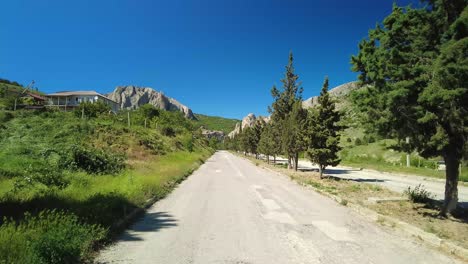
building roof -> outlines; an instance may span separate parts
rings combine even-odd
[[[60,91],[62,92],[50,93],[52,94],[47,94],[46,97],[58,97],[77,96],[97,96],[102,97],[106,99],[115,103],[118,103],[101,94],[96,92],[97,91]]]
[[[32,93],[28,93],[26,94],[37,100],[41,101],[45,101],[46,99],[45,97]]]
[[[48,96],[65,96],[80,95],[97,96],[104,96],[94,91],[60,91],[62,92],[58,92],[45,95]]]

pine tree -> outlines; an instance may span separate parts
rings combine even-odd
[[[340,113],[335,109],[335,105],[328,92],[328,78],[326,78],[318,100],[319,104],[316,109],[311,109],[308,114],[306,140],[308,148],[307,151],[307,155],[311,162],[316,163],[319,167],[320,176],[322,179],[324,170],[328,166],[335,166],[339,164],[340,160],[337,153],[342,149],[339,146],[339,131],[343,129],[338,123],[340,120]]]
[[[444,205],[441,211],[442,216],[456,208],[457,200],[458,167],[467,147],[468,130],[466,125],[468,121],[467,55],[467,22],[468,18],[466,1],[462,0],[445,1],[441,0],[431,0],[427,8],[416,9],[394,6],[392,13],[375,29],[370,31],[368,38],[359,43],[359,53],[352,57],[353,70],[360,73],[359,78],[362,83],[369,86],[355,96],[355,103],[367,117],[366,121],[374,126],[376,131],[383,136],[397,138],[402,143],[406,137],[410,137],[410,144],[401,144],[397,146],[404,150],[415,150],[425,158],[442,156],[446,164],[446,184]]]

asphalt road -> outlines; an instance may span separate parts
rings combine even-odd
[[[226,152],[220,151],[214,155],[165,199],[157,203],[149,209],[146,215],[129,229],[118,239],[117,243],[102,251],[96,261],[103,263],[226,263],[231,264],[316,263],[459,263],[449,257],[419,244],[411,239],[399,237],[392,231],[367,220],[348,208],[299,185],[284,177],[257,167],[250,162]]]

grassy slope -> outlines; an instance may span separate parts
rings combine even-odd
[[[158,199],[164,196],[211,155],[212,151],[201,143],[195,143],[193,152],[187,151],[183,142],[192,135],[183,131],[172,137],[163,136],[156,128],[146,128],[137,125],[127,128],[124,119],[118,116],[103,117],[84,121],[77,118],[71,113],[56,112],[40,114],[17,112],[14,119],[2,124],[0,138],[0,217],[12,217],[19,220],[26,211],[35,214],[46,209],[63,209],[78,216],[80,221],[86,224],[97,224],[107,229],[115,230],[115,224],[135,209],[143,207],[149,199]],[[82,145],[126,154],[128,167],[118,174],[93,175],[83,171],[63,170],[64,178],[70,182],[64,189],[50,187],[35,183],[14,191],[15,184],[28,177],[28,168],[51,166],[59,162],[57,155],[44,155],[52,150],[65,150],[74,144]],[[18,248],[10,248],[16,244],[20,248],[25,246],[26,241],[43,237],[34,232],[35,236],[21,236],[21,232],[9,229],[4,224],[0,228],[0,259],[14,259],[24,255]],[[154,153],[165,153],[164,155]]]
[[[240,122],[240,120],[220,117],[214,116],[210,116],[199,114],[195,114],[196,118],[197,116],[198,121],[194,121],[194,125],[197,127],[203,126],[207,129],[211,130],[215,130],[222,131],[226,134],[234,130],[235,126],[237,122]]]

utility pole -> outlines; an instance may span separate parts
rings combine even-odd
[[[407,153],[406,158],[407,167],[410,167],[410,153]],[[409,146],[410,139],[409,137],[406,137],[406,142]]]

